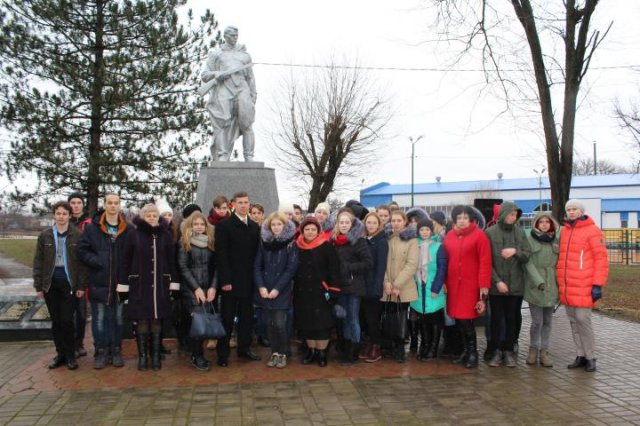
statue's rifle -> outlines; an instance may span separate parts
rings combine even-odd
[[[197,92],[200,96],[204,96],[224,78],[236,73],[252,67],[254,63],[250,63],[247,64],[240,67],[219,73],[218,75],[207,82],[198,87]]]

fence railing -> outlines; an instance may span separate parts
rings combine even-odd
[[[603,232],[605,236],[606,244],[610,263],[625,264],[629,265],[633,264],[640,265],[640,229],[604,229]]]

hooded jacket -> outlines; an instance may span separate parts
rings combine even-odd
[[[123,215],[119,213],[116,233],[112,235],[109,231],[106,220],[106,212],[100,211],[94,215],[90,224],[85,227],[77,249],[78,256],[89,269],[89,299],[94,302],[108,304],[116,301],[116,286],[118,282],[118,273],[123,264],[124,249],[128,235],[132,231],[132,227],[128,225]]]
[[[554,307],[558,302],[558,289],[556,279],[556,268],[559,250],[559,225],[549,212],[539,212],[534,219],[532,228],[526,235],[532,251],[529,261],[526,265],[525,276],[525,292],[524,299],[531,305],[542,307]],[[544,217],[548,218],[551,222],[551,230],[547,233],[542,233],[538,228],[538,221]]]
[[[341,294],[349,294],[362,297],[366,295],[366,279],[369,272],[373,266],[373,260],[365,238],[363,237],[365,228],[363,223],[355,217],[352,222],[352,226],[348,233],[344,236],[344,240],[339,237],[343,234],[337,234],[332,236],[331,241],[334,246],[338,257],[340,268],[340,272]]]
[[[490,291],[491,296],[524,296],[524,270],[531,254],[531,250],[524,231],[516,222],[512,225],[506,224],[505,219],[512,211],[518,211],[518,220],[523,213],[514,203],[506,201],[501,206],[497,224],[487,229],[486,234],[491,243],[492,255],[492,285]],[[516,248],[516,254],[508,259],[504,259],[501,255],[501,251],[506,248]],[[503,281],[510,288],[507,293],[500,293],[497,289],[497,283]]]
[[[390,289],[396,289],[400,290],[400,298],[401,302],[411,302],[418,299],[417,291],[414,280],[414,275],[417,269],[419,254],[415,227],[408,226],[403,230],[398,233],[394,232],[389,238],[388,242],[389,248],[389,252],[387,260],[387,267],[385,275],[385,288],[388,284],[392,284]],[[381,301],[386,302],[389,296],[383,295]]]
[[[287,309],[291,306],[292,288],[292,281],[298,266],[298,249],[294,241],[297,226],[290,219],[286,224],[280,235],[276,236],[267,226],[266,220],[261,226],[261,240],[254,264],[255,296],[256,304],[266,309]],[[275,299],[261,298],[259,288],[265,288],[269,292],[275,288],[279,294]]]
[[[596,304],[592,301],[591,292],[593,285],[603,286],[607,283],[609,266],[607,252],[602,232],[595,224],[591,217],[584,216],[576,220],[565,222],[560,237],[560,248],[557,266],[557,276],[560,301],[564,305],[575,307],[592,308]]]
[[[369,271],[366,280],[366,285],[365,298],[371,298],[378,299],[382,297],[383,293],[384,278],[386,270],[388,254],[389,250],[387,236],[383,228],[382,230],[376,234],[370,237],[366,238],[367,244],[370,251],[373,263],[373,267]]]

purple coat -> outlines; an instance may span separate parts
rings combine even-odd
[[[129,285],[129,293],[127,317],[132,320],[157,319],[167,318],[170,314],[170,283],[178,281],[175,262],[175,248],[167,222],[161,219],[159,226],[153,227],[140,218],[135,218],[133,222],[137,227],[134,231],[129,233],[124,251],[123,266],[120,270],[119,283]]]

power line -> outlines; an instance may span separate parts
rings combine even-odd
[[[394,71],[432,72],[486,72],[486,70],[480,68],[476,69],[467,68],[453,69],[448,68],[416,67],[390,67],[359,66],[337,65],[305,64],[293,63],[259,62],[254,62],[254,65],[259,65],[283,67],[310,68],[328,68],[351,69],[363,70]],[[594,66],[588,67],[592,70],[629,69],[640,70],[640,65],[612,65],[610,66]],[[523,71],[523,69],[501,69],[500,71],[516,72]],[[561,71],[561,68],[548,68],[548,70]]]

